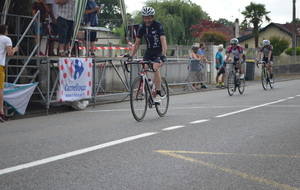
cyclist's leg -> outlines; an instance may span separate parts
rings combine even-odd
[[[161,78],[160,69],[163,65],[162,61],[161,63],[155,62],[153,66],[154,71],[155,69],[154,76],[154,82],[156,87],[156,91],[159,91],[161,90]],[[158,92],[159,95],[160,92]]]
[[[268,64],[268,67],[270,75],[270,78],[273,78],[273,71],[272,67],[273,61],[272,58]]]
[[[158,50],[152,50],[151,54],[152,54],[153,59],[152,61],[154,62],[153,69],[155,70],[154,75],[154,81],[156,88],[157,94],[162,95],[160,94],[161,86],[161,78],[160,69],[163,65],[163,61],[160,60],[161,53],[161,49],[156,49]]]

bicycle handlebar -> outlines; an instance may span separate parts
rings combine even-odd
[[[142,65],[144,70],[144,66],[147,65],[149,66],[149,70],[147,71],[155,72],[155,69],[154,71],[153,66],[154,62],[150,61],[136,60],[138,61],[133,61],[129,62],[125,61],[124,64],[127,71],[128,72],[130,73],[130,70],[128,69],[128,65],[132,64],[133,65]]]
[[[256,61],[256,65],[258,69],[259,68],[258,64],[264,64],[265,66],[266,62],[264,61]]]

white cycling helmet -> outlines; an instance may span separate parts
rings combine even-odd
[[[268,40],[263,40],[262,42],[263,46],[265,46],[270,45],[270,41]]]
[[[141,11],[142,16],[154,16],[155,14],[155,10],[151,7],[143,7],[143,9]]]
[[[233,45],[237,45],[239,42],[237,38],[233,38],[230,40],[230,44]]]

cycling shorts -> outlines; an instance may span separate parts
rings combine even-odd
[[[153,49],[147,49],[143,57],[144,62],[145,61],[149,61],[150,60],[156,63],[162,63],[162,60],[161,62],[160,58],[162,55],[162,49],[160,48],[155,48]]]

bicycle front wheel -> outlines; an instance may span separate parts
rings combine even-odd
[[[264,90],[267,90],[268,83],[268,79],[267,72],[266,73],[265,69],[263,69],[261,74],[261,78],[262,86]]]
[[[275,83],[274,78],[274,73],[272,77],[272,81],[273,82],[269,81],[269,85],[272,90],[274,87],[274,81]]]
[[[235,75],[233,71],[231,71],[228,76],[227,81],[227,87],[228,93],[231,97],[234,93],[235,91]]]
[[[244,94],[243,93],[245,89],[245,79],[243,78],[244,79],[239,79],[239,83],[238,90],[240,94]]]
[[[158,105],[157,103],[155,104],[156,110],[159,116],[164,116],[167,112],[169,104],[169,87],[167,82],[165,78],[163,77],[161,77],[161,101]]]
[[[130,101],[131,109],[133,116],[138,122],[142,121],[146,114],[147,109],[148,95],[147,89],[145,85],[146,85],[143,79],[143,77],[139,76],[135,78],[132,84],[130,94]]]

